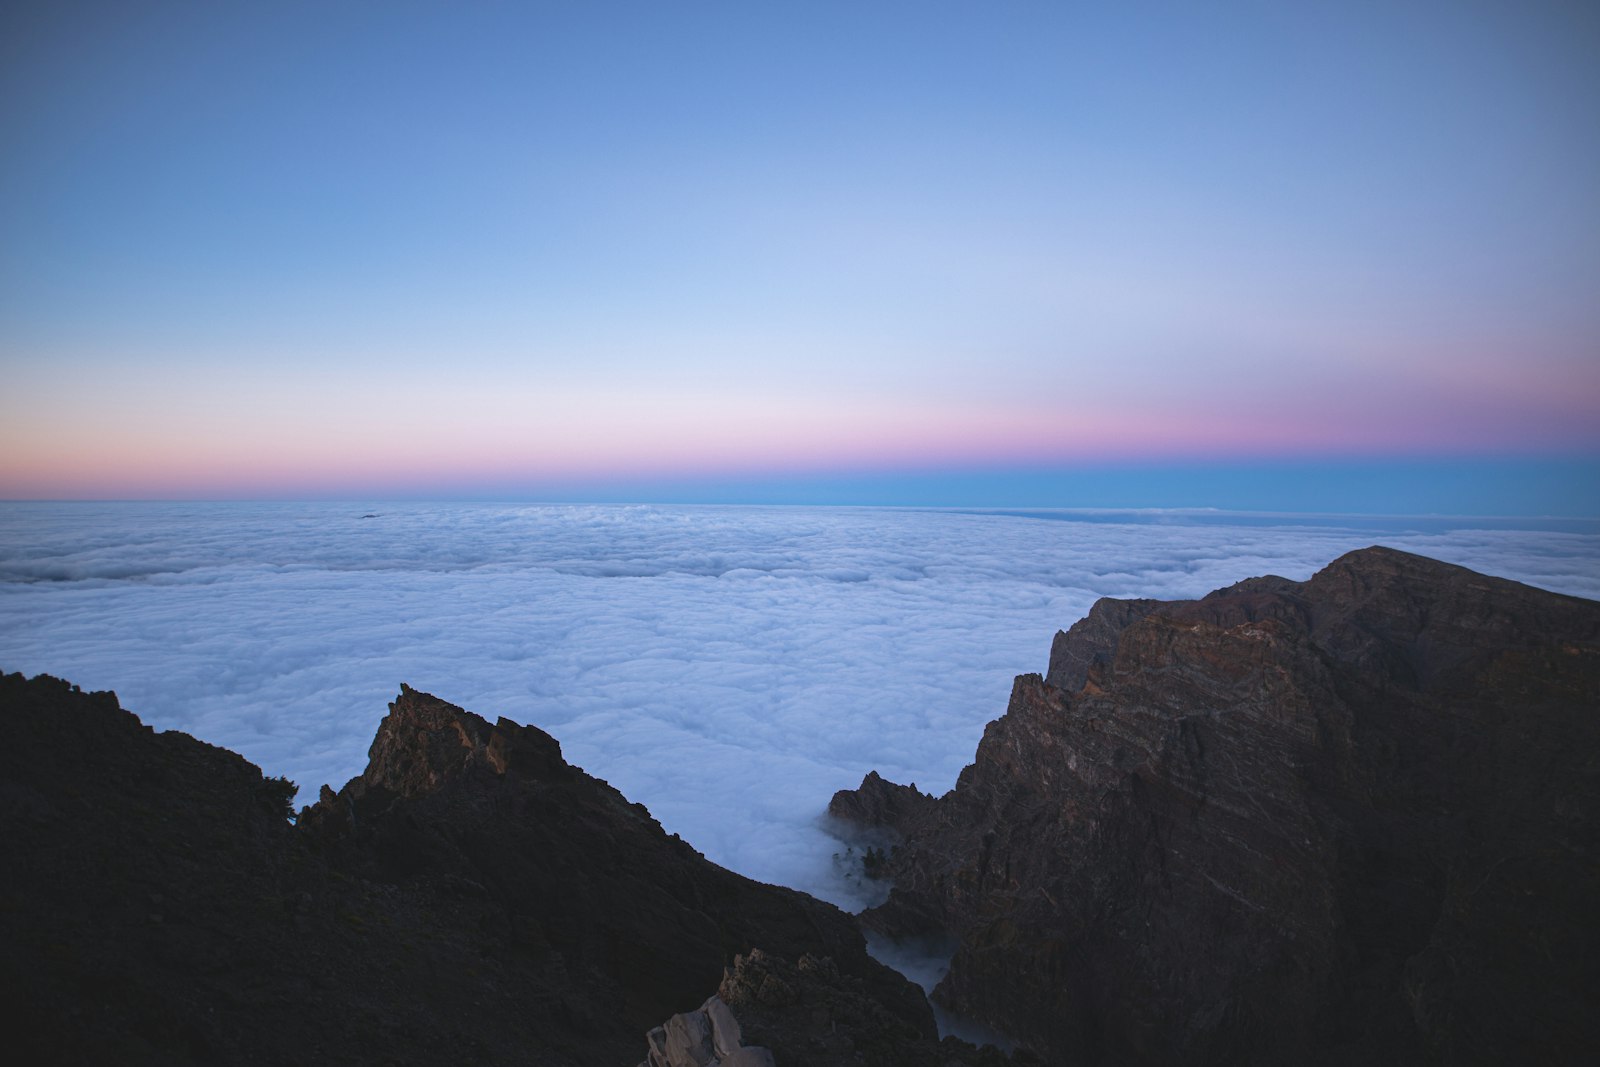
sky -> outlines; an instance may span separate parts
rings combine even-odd
[[[0,15],[0,499],[373,497],[937,504],[1594,515],[1600,480],[1600,8],[1584,2],[1178,3],[95,3],[22,1]]]
[[[384,503],[121,503],[15,503],[0,509],[0,670],[56,674],[88,689],[109,689],[154,728],[183,730],[299,783],[301,804],[358,774],[385,708],[403,681],[492,719],[500,715],[550,731],[570,761],[607,780],[716,862],[763,881],[792,886],[855,909],[872,895],[831,860],[843,846],[817,822],[834,790],[856,787],[868,770],[942,794],[971,759],[986,722],[1003,714],[1015,674],[1045,671],[1053,634],[1081,617],[1098,596],[1188,598],[1266,572],[1303,580],[1342,553],[1379,542],[1566,593],[1600,599],[1600,524],[1516,529],[1450,522],[1276,523],[1225,515],[1052,513],[1034,516],[909,509]]]

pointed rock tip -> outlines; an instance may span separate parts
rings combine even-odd
[[[1345,553],[1327,564],[1319,573],[1353,570],[1360,572],[1392,573],[1398,569],[1436,574],[1462,573],[1466,569],[1429,557],[1381,545],[1374,545]]]

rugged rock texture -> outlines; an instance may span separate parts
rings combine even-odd
[[[1052,644],[1049,667],[1045,680],[1053,686],[1075,692],[1082,687],[1090,671],[1102,672],[1113,658],[1123,630],[1164,604],[1160,601],[1147,599],[1122,600],[1103,598],[1093,605],[1088,615],[1073,625],[1070,632],[1058,632]]]
[[[715,991],[728,961],[759,944],[796,958],[808,953],[832,958],[865,1003],[904,1033],[932,1041],[932,1017],[919,989],[869,958],[851,917],[802,894],[749,881],[710,863],[606,784],[565,763],[552,737],[505,720],[491,722],[406,688],[380,727],[365,774],[287,822],[288,790],[239,757],[175,732],[154,734],[107,693],[86,694],[56,679],[0,675],[0,946],[0,994],[11,1061],[33,1064],[456,1064],[622,1065],[638,1062],[642,1032]]]
[[[829,814],[859,827],[878,827],[900,832],[907,826],[913,825],[929,814],[935,799],[920,792],[914,784],[900,785],[886,781],[874,771],[869,771],[858,790],[838,792],[830,802]]]
[[[770,1049],[744,1045],[740,1026],[729,1007],[717,995],[713,995],[698,1009],[676,1015],[647,1034],[648,1056],[637,1067],[776,1067]]]
[[[988,726],[974,762],[944,798],[918,797],[874,777],[835,798],[831,811],[894,829],[904,838],[884,865],[896,888],[864,921],[890,936],[954,934],[960,946],[935,999],[1024,1041],[1054,1064],[1590,1062],[1600,1050],[1600,606],[1377,547],[1344,556],[1306,582],[1256,578],[1189,603],[1103,601],[1054,644],[1048,678],[1020,676],[1005,715]]]

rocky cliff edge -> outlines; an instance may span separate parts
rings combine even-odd
[[[557,741],[535,728],[486,719],[405,687],[378,729],[366,771],[337,792],[329,789],[291,825],[288,783],[267,778],[240,757],[176,732],[154,733],[107,693],[85,693],[58,679],[0,675],[0,944],[0,991],[13,1061],[34,1064],[536,1064],[545,1067],[636,1063],[646,1051],[646,1033],[666,1018],[706,1002],[737,957],[757,951],[824,961],[872,1012],[878,1030],[843,1033],[850,1062],[925,1063],[937,1036],[921,990],[870,958],[851,916],[803,894],[750,881],[711,863],[607,784],[564,762]],[[778,1064],[802,1063],[815,1034],[798,1025]]]
[[[901,841],[882,866],[894,890],[863,922],[890,937],[952,936],[960,945],[935,1000],[1018,1038],[1056,1064],[1587,1062],[1600,1042],[1600,606],[1386,548],[1346,554],[1305,582],[1259,577],[1186,603],[1103,600],[1053,644],[1048,673],[1017,678],[1006,714],[991,724],[953,792],[935,799],[873,776],[833,799],[834,815],[894,831]]]

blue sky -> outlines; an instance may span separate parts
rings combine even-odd
[[[0,359],[13,386],[0,401],[0,497],[68,497],[530,493],[635,486],[649,498],[692,492],[850,481],[1004,472],[1053,504],[1093,506],[1062,473],[1357,463],[1398,475],[1422,462],[1483,465],[1455,510],[1530,507],[1494,490],[1497,469],[1520,462],[1567,507],[1593,492],[1600,436],[1600,15],[1591,4],[1538,3],[1358,4],[522,4],[13,4],[0,20]],[[1420,492],[1432,475],[1379,488],[1386,497]]]

